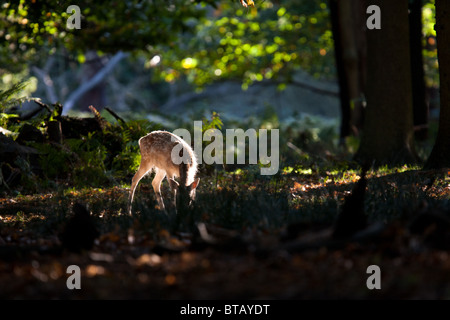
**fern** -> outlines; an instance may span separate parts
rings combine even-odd
[[[132,141],[132,133],[128,127],[124,127],[122,130],[122,140],[125,145]]]
[[[11,108],[28,100],[28,98],[24,97],[15,97],[28,85],[28,81],[22,81],[12,85],[11,88],[4,90],[0,90],[0,111],[3,112]]]
[[[8,123],[10,123],[12,118],[19,118],[18,114],[11,112],[7,112],[11,109],[27,101],[34,100],[38,100],[35,98],[24,97],[19,96],[24,89],[25,89],[29,82],[28,81],[22,81],[12,85],[9,89],[4,90],[0,90],[0,127],[8,128]]]

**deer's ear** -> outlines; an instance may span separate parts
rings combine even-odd
[[[176,190],[177,188],[178,190],[179,184],[179,183],[173,179],[171,177],[169,180],[169,184],[171,188]]]
[[[197,188],[200,181],[200,178],[197,178],[191,185],[191,190],[193,190]]]

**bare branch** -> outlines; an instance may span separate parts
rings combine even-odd
[[[229,94],[230,90],[229,86],[224,85],[224,83],[217,83],[219,84],[212,85],[200,93],[192,92],[185,93],[178,96],[176,96],[172,92],[169,99],[165,104],[160,107],[160,110],[168,111],[172,111],[178,106],[198,100],[212,97],[215,98]],[[320,83],[319,81],[308,81],[308,79],[293,79],[287,82],[268,80],[255,83],[252,86],[259,87],[273,86],[284,83],[284,84],[303,88],[317,94],[326,95],[337,97],[339,96],[339,89],[333,85]],[[239,90],[240,86],[237,84],[231,84],[236,86],[235,90]]]
[[[54,89],[54,84],[49,74],[50,71],[54,63],[55,59],[53,56],[50,56],[47,61],[43,69],[37,68],[39,67],[33,66],[32,69],[33,71],[40,80],[44,82],[47,100],[51,103],[56,103],[58,100],[57,96]]]
[[[74,106],[76,101],[80,98],[87,92],[101,82],[114,68],[122,59],[126,58],[130,54],[120,51],[115,54],[101,70],[93,77],[79,87],[69,95],[69,96],[63,104],[64,108],[63,111],[63,115],[66,115]]]
[[[161,110],[170,111],[174,109],[179,105],[185,104],[195,100],[218,96],[227,94],[229,88],[220,84],[216,86],[211,86],[206,90],[199,93],[195,92],[190,92],[182,94],[178,96],[171,95],[171,98],[164,105],[160,107]]]
[[[316,93],[321,94],[338,97],[339,95],[339,91],[323,87],[321,87],[318,85],[313,85],[310,83],[303,82],[298,80],[292,80],[289,84],[306,89],[312,92]]]

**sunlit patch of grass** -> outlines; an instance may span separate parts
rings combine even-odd
[[[447,181],[448,177],[440,175],[435,177],[434,173],[421,172],[417,166],[400,166],[395,168],[382,167],[378,170],[369,170],[367,174],[368,184],[365,200],[366,212],[372,220],[389,221],[404,215],[414,215],[419,205],[426,203],[448,207],[448,203],[450,187]],[[345,196],[351,193],[354,185],[360,178],[360,170],[355,169],[345,170],[324,170],[319,168],[319,174],[292,176],[293,170],[289,170],[293,181],[289,183],[292,198],[291,203],[292,207],[300,211],[306,211],[329,215],[329,219],[336,216],[339,206],[343,203]],[[435,179],[434,183],[429,185]]]
[[[281,169],[281,173],[287,175],[292,174],[305,175],[309,175],[313,174],[313,172],[312,168],[304,168],[301,166],[291,167],[293,166],[288,166]]]
[[[402,166],[390,167],[387,166],[387,165],[377,168],[376,172],[376,176],[381,176],[390,174],[399,173],[416,170],[421,170],[421,167],[417,165],[408,165],[406,164]]]
[[[162,186],[169,215],[157,210],[152,185],[142,184],[137,193],[133,208],[133,215],[129,216],[126,209],[129,192],[129,187],[126,183],[120,186],[99,188],[62,188],[53,193],[19,196],[13,199],[0,199],[0,205],[2,209],[1,220],[8,228],[0,231],[2,237],[13,228],[28,232],[26,236],[37,239],[42,236],[55,236],[71,213],[72,203],[79,202],[86,205],[97,223],[102,234],[107,234],[126,242],[131,229],[137,238],[158,240],[163,229],[171,235],[180,231],[193,233],[197,222],[204,222],[235,230],[259,230],[265,232],[278,232],[282,227],[294,222],[303,221],[333,224],[346,195],[350,194],[354,185],[360,177],[360,170],[356,169],[341,170],[330,168],[300,168],[297,172],[293,166],[286,174],[281,173],[271,177],[262,176],[246,168],[240,168],[239,173],[220,171],[213,176],[202,176],[194,209],[187,218],[179,219],[170,205],[171,199],[167,183]],[[365,209],[371,221],[388,221],[405,215],[412,216],[422,202],[448,209],[450,197],[450,180],[448,175],[437,176],[433,181],[434,174],[417,171],[416,167],[402,167],[390,169],[370,170],[367,175],[368,183],[365,200]]]

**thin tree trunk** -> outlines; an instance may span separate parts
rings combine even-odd
[[[105,81],[103,80],[86,92],[80,98],[78,102],[80,112],[81,111],[89,111],[89,106],[92,105],[101,110],[106,104],[106,97],[105,92],[106,90]],[[81,83],[84,83],[88,81],[98,73],[103,67],[102,58],[98,56],[96,51],[91,50],[85,53],[86,60],[90,62],[82,64],[82,70]]]
[[[355,16],[356,10],[354,10],[355,0],[338,0],[339,24],[339,29],[341,36],[342,64],[345,70],[344,75],[345,73],[346,78],[350,111],[350,126],[352,133],[357,134],[357,128],[355,127],[354,114],[356,105],[359,103],[360,91],[358,77],[359,72],[358,67],[358,51],[356,39],[356,18]]]
[[[344,143],[346,137],[350,135],[351,129],[350,124],[351,114],[350,99],[348,91],[348,86],[347,79],[343,62],[342,53],[342,46],[341,35],[339,27],[339,12],[338,8],[339,6],[337,0],[330,0],[329,3],[330,9],[330,13],[333,37],[334,42],[335,60],[338,78],[339,88],[339,94],[341,114],[340,137],[340,143]]]
[[[450,167],[450,18],[450,0],[436,0],[436,26],[438,55],[439,63],[440,85],[440,102],[441,100],[438,135],[433,149],[425,166],[426,169],[441,168]]]
[[[362,0],[330,0],[330,14],[331,18],[335,52],[335,57],[340,93],[341,119],[340,138],[340,142],[343,143],[345,138],[352,134],[357,134],[362,127],[362,105],[363,87],[361,80],[363,79],[361,65],[360,63],[364,49],[359,47],[362,43],[363,35],[365,31],[362,27],[362,18],[365,12],[359,4]]]
[[[355,21],[355,35],[356,45],[358,52],[358,100],[355,104],[355,107],[352,114],[352,124],[360,131],[362,131],[364,123],[366,100],[365,102],[366,89],[367,67],[367,45],[366,22],[367,17],[366,13],[367,5],[368,7],[367,1],[361,0],[353,0],[353,14]]]
[[[428,105],[426,99],[423,59],[422,50],[422,0],[411,0],[409,6],[410,44],[412,77],[413,99],[413,121],[415,129],[415,137],[418,139],[423,140],[427,138],[428,132]]]

